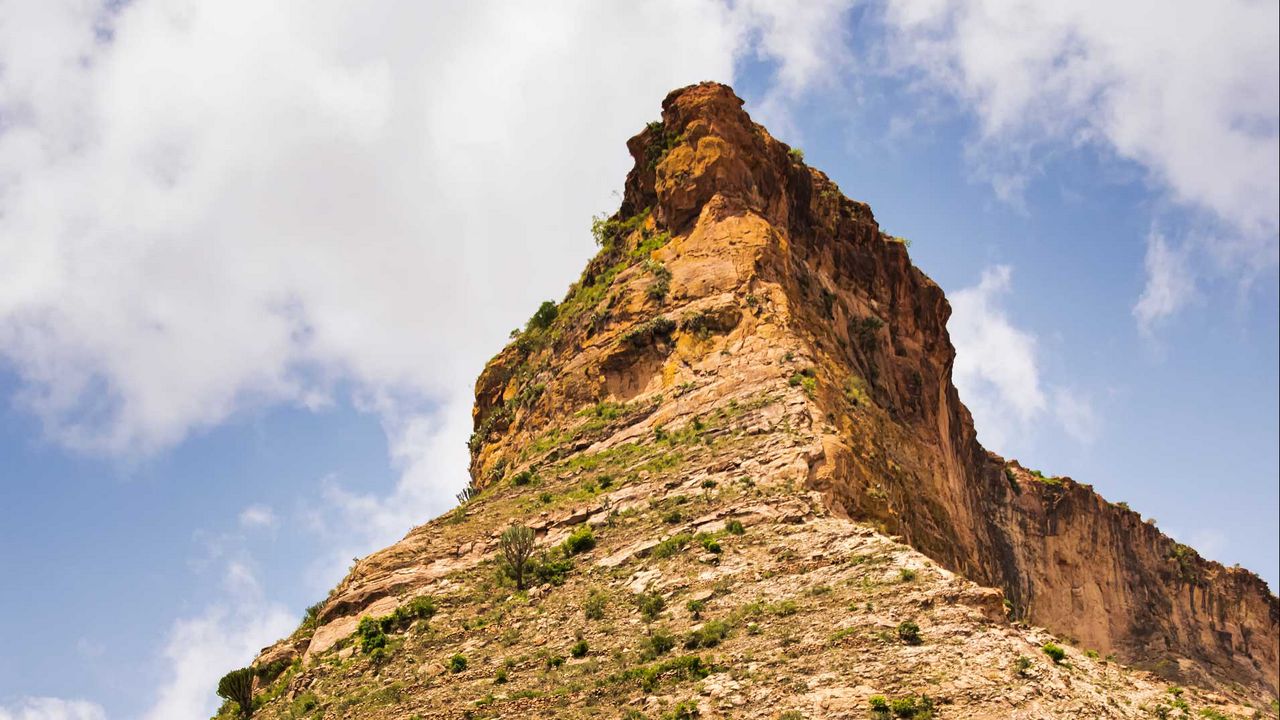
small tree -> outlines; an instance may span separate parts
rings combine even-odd
[[[241,717],[246,719],[251,718],[253,711],[253,686],[255,671],[249,667],[231,671],[222,677],[218,683],[217,694],[221,698],[235,702],[239,708]]]
[[[519,590],[524,590],[524,582],[523,577],[526,566],[534,548],[534,532],[529,527],[513,523],[500,537],[500,549]]]

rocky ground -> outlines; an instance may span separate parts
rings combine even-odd
[[[419,595],[434,598],[436,611],[391,634],[385,660],[374,660],[355,635],[357,614],[344,615],[317,630],[302,629],[277,652],[289,660],[289,648],[308,648],[272,683],[264,683],[263,718],[438,718],[609,717],[873,718],[873,698],[881,696],[905,718],[1071,718],[1252,717],[1269,709],[1249,704],[1247,695],[1182,688],[1072,645],[1044,630],[1009,621],[1001,592],[966,581],[874,528],[830,515],[818,493],[804,490],[811,419],[804,393],[781,378],[765,391],[733,398],[692,424],[663,426],[662,438],[636,443],[638,429],[654,434],[653,404],[641,398],[604,425],[592,407],[565,433],[578,439],[605,435],[582,452],[544,463],[528,485],[494,484],[456,512],[414,530],[403,543],[361,561],[334,599],[375,588],[389,592],[358,614],[385,615]],[[591,548],[563,555],[563,573],[519,592],[496,560],[498,532],[515,520],[536,528],[541,549],[562,548],[572,533],[591,528]],[[1043,650],[1050,642],[1063,647],[1065,657],[1057,663]]]

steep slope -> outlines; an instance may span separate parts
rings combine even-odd
[[[1045,477],[983,451],[949,377],[954,354],[945,329],[949,308],[939,288],[910,263],[904,244],[880,231],[867,205],[855,202],[749,119],[728,87],[704,83],[674,92],[663,103],[663,119],[628,142],[635,161],[619,213],[596,224],[601,250],[560,305],[545,305],[477,381],[471,498],[455,513],[413,530],[402,542],[362,560],[293,636],[259,657],[267,717],[616,717],[626,708],[655,717],[693,700],[705,717],[868,717],[873,695],[929,695],[937,717],[1149,717],[1190,703],[1241,717],[1276,692],[1278,601],[1255,575],[1209,562],[1071,479]],[[532,590],[517,593],[495,557],[498,535],[513,521],[534,527],[543,549]],[[1050,636],[1013,620],[1043,625],[1077,645],[1059,665],[1040,650]],[[1096,658],[1100,653],[1206,688],[1171,693],[1159,677]],[[364,616],[386,617],[382,628],[357,625]],[[686,648],[664,649],[664,629]],[[580,639],[582,657],[559,662]],[[414,597],[433,598],[434,614]]]

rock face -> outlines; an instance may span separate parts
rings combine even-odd
[[[1040,478],[982,449],[950,377],[955,353],[945,329],[950,308],[939,287],[910,263],[905,246],[881,232],[866,204],[849,201],[823,173],[805,166],[745,115],[739,99],[724,85],[706,84],[675,92],[664,101],[662,127],[652,126],[628,143],[635,160],[619,220],[653,210],[646,226],[674,237],[652,257],[672,274],[664,303],[652,302],[645,291],[655,280],[641,276],[609,296],[615,307],[593,328],[560,336],[564,347],[585,346],[558,375],[547,375],[548,398],[514,417],[505,435],[487,435],[473,457],[473,475],[482,485],[490,468],[551,414],[606,396],[624,400],[643,391],[668,391],[702,376],[718,376],[722,382],[757,385],[777,378],[778,350],[792,353],[783,370],[806,375],[819,446],[809,459],[807,486],[822,492],[832,510],[844,516],[877,520],[919,550],[966,577],[1004,590],[1017,616],[1066,634],[1091,648],[1192,677],[1215,677],[1277,688],[1277,599],[1254,574],[1205,561],[1139,518],[1068,478]],[[478,384],[477,419],[490,418],[522,385],[508,371],[526,358],[514,346],[487,367]],[[660,313],[684,328],[699,321],[699,331],[674,333],[639,351],[611,340]]]
[[[867,717],[874,695],[931,694],[938,717],[1145,717],[1189,702],[1238,713],[1276,693],[1280,613],[1276,598],[1254,574],[1205,561],[1139,518],[1068,478],[1047,477],[983,450],[950,378],[954,352],[945,329],[950,307],[938,286],[911,264],[905,244],[881,231],[870,211],[750,120],[730,88],[709,82],[675,91],[663,102],[662,118],[627,143],[635,162],[619,213],[595,226],[600,251],[559,305],[546,304],[477,381],[471,468],[474,497],[454,513],[412,531],[405,540],[360,562],[297,634],[265,651],[259,662],[300,659],[276,685],[289,693],[263,710],[284,718],[288,697],[363,717],[592,716],[598,704],[621,703],[656,717],[690,694],[704,717],[773,717],[792,708],[803,717]],[[512,522],[531,526],[546,550],[533,591],[518,594],[497,574],[497,535]],[[394,609],[423,594],[434,597],[440,614],[378,655],[350,636],[364,615],[389,616],[390,632],[404,632]],[[686,651],[715,647],[716,657],[685,654],[678,668],[652,642],[665,628],[683,633]],[[1039,650],[1051,636],[1018,621],[1039,625],[1091,653],[1068,649],[1069,671]],[[554,661],[575,627],[588,660]],[[368,688],[392,682],[400,689],[389,702],[368,704]],[[1154,676],[1095,659],[1101,654],[1158,674]],[[1169,694],[1160,677],[1200,687]],[[563,540],[593,530],[586,550]],[[606,608],[598,618],[583,608],[597,596]],[[916,623],[924,640],[903,635],[902,622]]]

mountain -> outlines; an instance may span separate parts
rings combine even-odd
[[[600,251],[560,303],[545,303],[477,379],[469,486],[458,508],[360,561],[293,635],[266,649],[255,662],[260,718],[626,717],[635,718],[1022,718],[1275,717],[1280,612],[1277,599],[1254,574],[1205,560],[1127,508],[1068,478],[1047,476],[983,450],[950,378],[955,353],[947,335],[948,304],[940,288],[912,264],[905,242],[881,231],[871,212],[749,118],[730,87],[707,82],[672,92],[662,104],[662,117],[627,143],[634,160],[619,212],[594,224]],[[503,559],[503,533],[514,525],[529,528],[537,548],[522,575]]]

